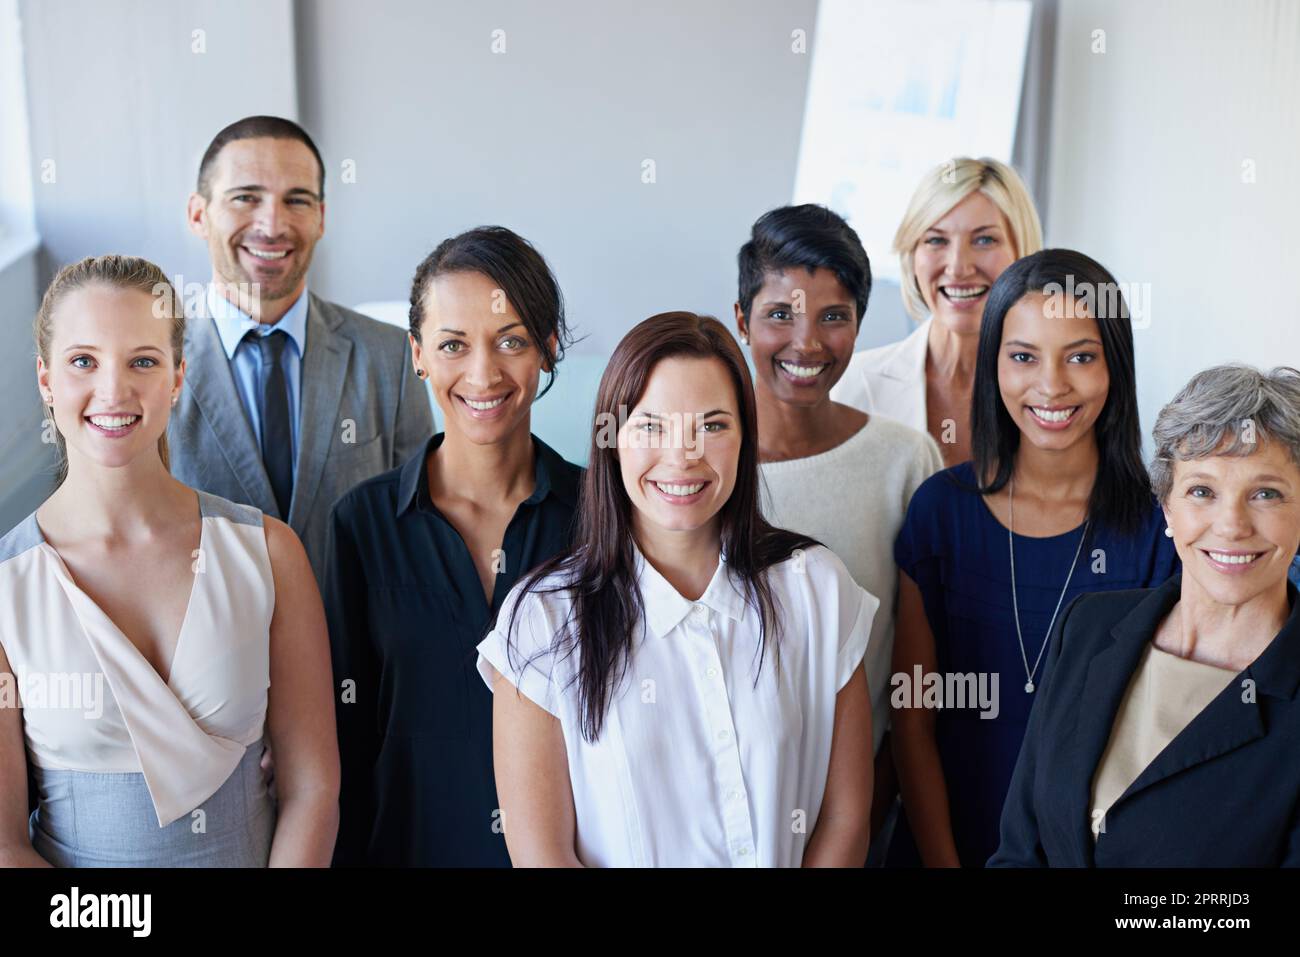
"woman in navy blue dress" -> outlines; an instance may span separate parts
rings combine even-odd
[[[1054,619],[1071,598],[1083,592],[1152,587],[1177,571],[1177,553],[1168,538],[1142,462],[1130,320],[1119,286],[1103,266],[1076,251],[1044,250],[1013,263],[995,282],[982,321],[972,404],[972,461],[940,472],[919,486],[894,549],[900,572],[898,622],[891,685],[895,754],[904,806],[888,856],[889,865],[982,866],[998,846],[1000,815],[1041,675],[1041,656]]]

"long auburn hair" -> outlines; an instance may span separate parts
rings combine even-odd
[[[780,612],[765,573],[768,568],[789,558],[798,549],[820,545],[815,539],[771,526],[760,513],[757,420],[753,385],[747,365],[733,337],[717,319],[688,312],[672,312],[655,315],[636,325],[618,345],[601,379],[597,395],[588,467],[585,471],[571,550],[543,562],[524,576],[506,628],[508,657],[514,667],[516,615],[527,593],[571,593],[571,612],[555,636],[550,651],[558,657],[578,653],[577,683],[582,734],[589,742],[598,739],[614,693],[626,672],[637,626],[645,633],[644,605],[637,579],[632,528],[633,506],[622,481],[617,446],[601,423],[616,422],[621,425],[643,395],[653,369],[661,360],[678,357],[719,359],[726,368],[735,389],[740,416],[741,440],[734,490],[719,512],[721,544],[729,571],[736,576],[747,604],[760,614],[760,640],[756,649],[758,670],[770,645],[779,670]],[[554,586],[541,587],[542,579],[558,572]]]

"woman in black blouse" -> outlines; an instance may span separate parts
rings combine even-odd
[[[544,259],[525,239],[502,227],[483,227],[445,241],[418,266],[411,293],[410,339],[416,374],[430,383],[445,425],[421,453],[398,469],[364,482],[345,495],[334,507],[324,596],[330,625],[342,767],[337,865],[508,866],[492,766],[491,695],[474,673],[477,644],[495,619],[500,603],[520,575],[568,545],[581,472],[530,433],[530,413],[543,371],[553,376],[569,340],[560,290]]]

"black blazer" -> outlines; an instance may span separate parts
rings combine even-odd
[[[1104,866],[1197,867],[1300,866],[1300,703],[1295,699],[1300,677],[1300,606],[1295,585],[1287,584],[1292,613],[1279,633],[1254,662],[1227,686],[1153,761],[1105,814],[1104,829],[1093,847],[1091,785],[1124,694],[1144,648],[1180,595],[1181,574],[1157,588],[1084,594],[1071,603],[1051,638],[1039,700],[1035,702],[1001,819],[1001,843],[987,866]]]

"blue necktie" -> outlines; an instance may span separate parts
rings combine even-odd
[[[281,519],[287,521],[291,502],[293,485],[292,440],[287,381],[280,361],[288,336],[283,330],[276,330],[266,335],[260,335],[254,330],[246,334],[245,339],[253,340],[259,349],[261,357],[260,392],[261,453],[265,469],[271,485]]]

